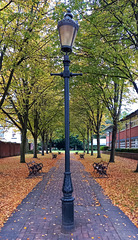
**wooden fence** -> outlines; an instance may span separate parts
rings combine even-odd
[[[4,142],[0,141],[0,158],[13,156],[20,155],[20,144],[18,143]]]

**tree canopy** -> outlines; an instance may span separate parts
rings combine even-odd
[[[79,138],[84,142],[89,138],[88,133],[88,129],[99,137],[102,132],[101,125],[106,125],[101,121],[105,120],[105,116],[110,115],[114,128],[114,136],[116,135],[117,127],[121,111],[122,100],[129,93],[129,87],[133,87],[138,94],[137,80],[138,76],[137,72],[138,58],[138,3],[134,0],[111,0],[89,1],[71,0],[63,3],[63,1],[50,1],[32,0],[28,1],[15,0],[1,1],[0,6],[0,91],[0,109],[10,120],[14,125],[18,127],[26,139],[27,129],[31,131],[34,138],[37,129],[37,137],[48,131],[51,135],[59,137],[59,133],[62,132],[61,127],[64,128],[63,114],[64,88],[63,79],[59,77],[50,77],[50,72],[60,73],[63,67],[57,30],[57,21],[62,18],[69,4],[74,15],[74,19],[79,21],[80,28],[74,45],[73,52],[70,56],[71,62],[70,68],[72,72],[82,72],[84,77],[76,77],[70,78],[70,126],[71,130],[75,135],[79,133]],[[112,146],[113,152],[115,147],[115,137]],[[114,152],[113,154],[110,160],[114,162]]]

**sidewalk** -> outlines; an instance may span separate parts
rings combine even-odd
[[[74,208],[75,228],[71,232],[66,234],[61,231],[61,224],[62,220],[61,211],[61,206],[62,188],[64,172],[64,159],[58,160],[56,167],[52,168],[47,174],[44,174],[43,180],[33,189],[18,207],[16,212],[12,215],[2,229],[0,235],[0,240],[66,240],[92,240],[90,239],[99,240],[138,240],[138,230],[123,212],[119,208],[112,205],[110,200],[105,196],[104,196],[100,187],[88,173],[84,171],[83,165],[79,162],[75,160],[75,156],[71,154],[71,167],[73,187],[74,189],[73,196],[75,197]]]

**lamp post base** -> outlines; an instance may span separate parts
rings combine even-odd
[[[62,200],[62,228],[65,230],[72,230],[70,229],[74,228],[74,199],[76,198],[72,197],[69,197],[71,198],[67,199],[63,197],[61,200]]]
[[[64,178],[62,190],[63,192],[63,196],[61,200],[62,200],[62,227],[64,230],[68,230],[73,228],[74,226],[74,197],[72,197],[73,187],[72,188],[71,173],[69,172],[65,172],[64,174]]]

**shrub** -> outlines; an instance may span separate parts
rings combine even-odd
[[[27,154],[33,154],[34,153],[33,150],[29,150],[28,152],[27,150]],[[39,153],[39,150],[37,150],[37,153]]]
[[[93,151],[97,151],[97,145],[93,145]]]
[[[100,150],[104,151],[109,150],[109,146],[102,146],[101,145]]]
[[[33,150],[30,150],[26,152],[29,154],[33,154]]]

